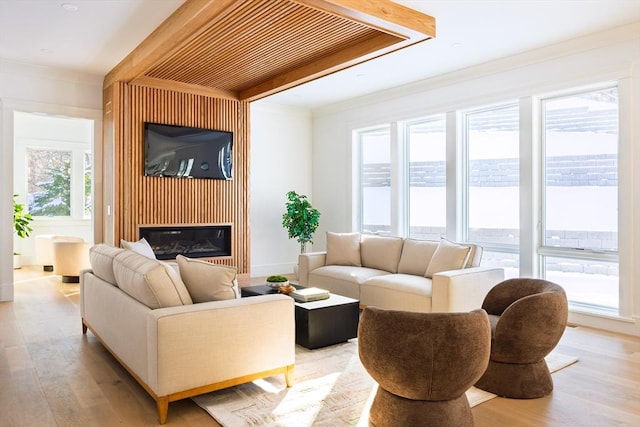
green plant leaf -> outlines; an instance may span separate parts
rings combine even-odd
[[[13,214],[14,229],[17,236],[21,238],[27,238],[33,230],[30,224],[33,220],[32,216],[24,210],[24,204],[19,203],[16,199],[19,195],[14,193],[13,198],[14,216]]]
[[[286,210],[282,218],[282,224],[288,231],[288,238],[295,239],[300,243],[302,249],[308,243],[313,243],[312,237],[319,225],[320,212],[312,206],[305,195],[300,195],[293,191],[287,192],[287,201],[285,205]]]

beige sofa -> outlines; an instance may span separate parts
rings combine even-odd
[[[160,423],[166,423],[169,402],[269,376],[283,373],[289,386],[295,359],[295,328],[293,299],[283,295],[271,295],[240,299],[234,269],[188,259],[179,260],[179,269],[129,250],[96,244],[90,251],[91,269],[82,271],[80,284],[83,333],[90,330],[156,401]],[[206,302],[196,302],[216,297],[232,298]]]
[[[304,253],[299,256],[298,274],[300,285],[324,288],[334,293],[358,299],[362,306],[374,306],[386,309],[420,312],[464,312],[480,308],[484,298],[491,288],[504,279],[504,269],[480,267],[482,247],[472,244],[457,244],[446,240],[432,241],[351,233],[329,233],[327,235],[327,250],[323,252]]]

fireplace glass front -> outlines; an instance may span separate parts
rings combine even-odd
[[[213,225],[211,226],[165,226],[141,227],[139,232],[140,238],[145,238],[152,248],[157,258],[161,260],[175,259],[178,254],[193,258],[231,256],[231,225]]]

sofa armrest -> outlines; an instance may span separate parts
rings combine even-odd
[[[441,272],[433,275],[432,282],[432,312],[467,312],[476,309],[481,308],[483,300],[491,288],[500,282],[504,280],[504,271],[502,268],[480,267],[473,267],[464,269]]]
[[[298,274],[298,278],[299,284],[303,286],[307,286],[309,282],[309,273],[314,270],[325,265],[326,259],[326,252],[311,252],[307,253],[299,254]]]
[[[276,294],[166,308],[153,310],[147,315],[147,323],[149,354],[149,385],[157,395],[162,396],[290,365],[295,364],[295,335],[294,300],[288,296]]]

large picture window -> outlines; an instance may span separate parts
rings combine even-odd
[[[423,239],[438,239],[446,234],[446,122],[444,116],[435,118],[406,123],[404,132],[407,144],[408,162],[409,216],[409,237]]]
[[[519,109],[517,103],[465,112],[463,116],[466,156],[466,171],[465,239],[484,246],[483,265],[504,267],[506,277],[519,276],[518,250],[520,229],[519,220]]]
[[[354,189],[359,196],[360,231],[432,240],[441,238],[476,243],[483,248],[481,267],[503,267],[506,277],[539,277],[555,282],[564,288],[573,309],[616,316],[623,312],[625,263],[620,274],[619,245],[626,245],[625,236],[619,239],[618,221],[626,221],[629,206],[618,200],[618,168],[625,172],[628,163],[619,164],[619,153],[628,148],[629,141],[619,141],[619,128],[628,129],[628,110],[620,121],[620,104],[617,84],[604,84],[541,97],[527,96],[514,101],[401,121],[354,131],[360,175],[359,187]]]
[[[389,126],[382,126],[377,128],[365,130],[358,132],[358,141],[360,149],[360,179],[361,185],[360,192],[361,196],[360,211],[360,227],[362,232],[382,234],[389,234],[391,229],[391,134]]]
[[[618,267],[617,263],[618,233],[618,94],[616,86],[603,89],[544,99],[541,106],[543,118],[543,216],[541,236],[541,275],[562,285],[573,303],[618,309]]]

